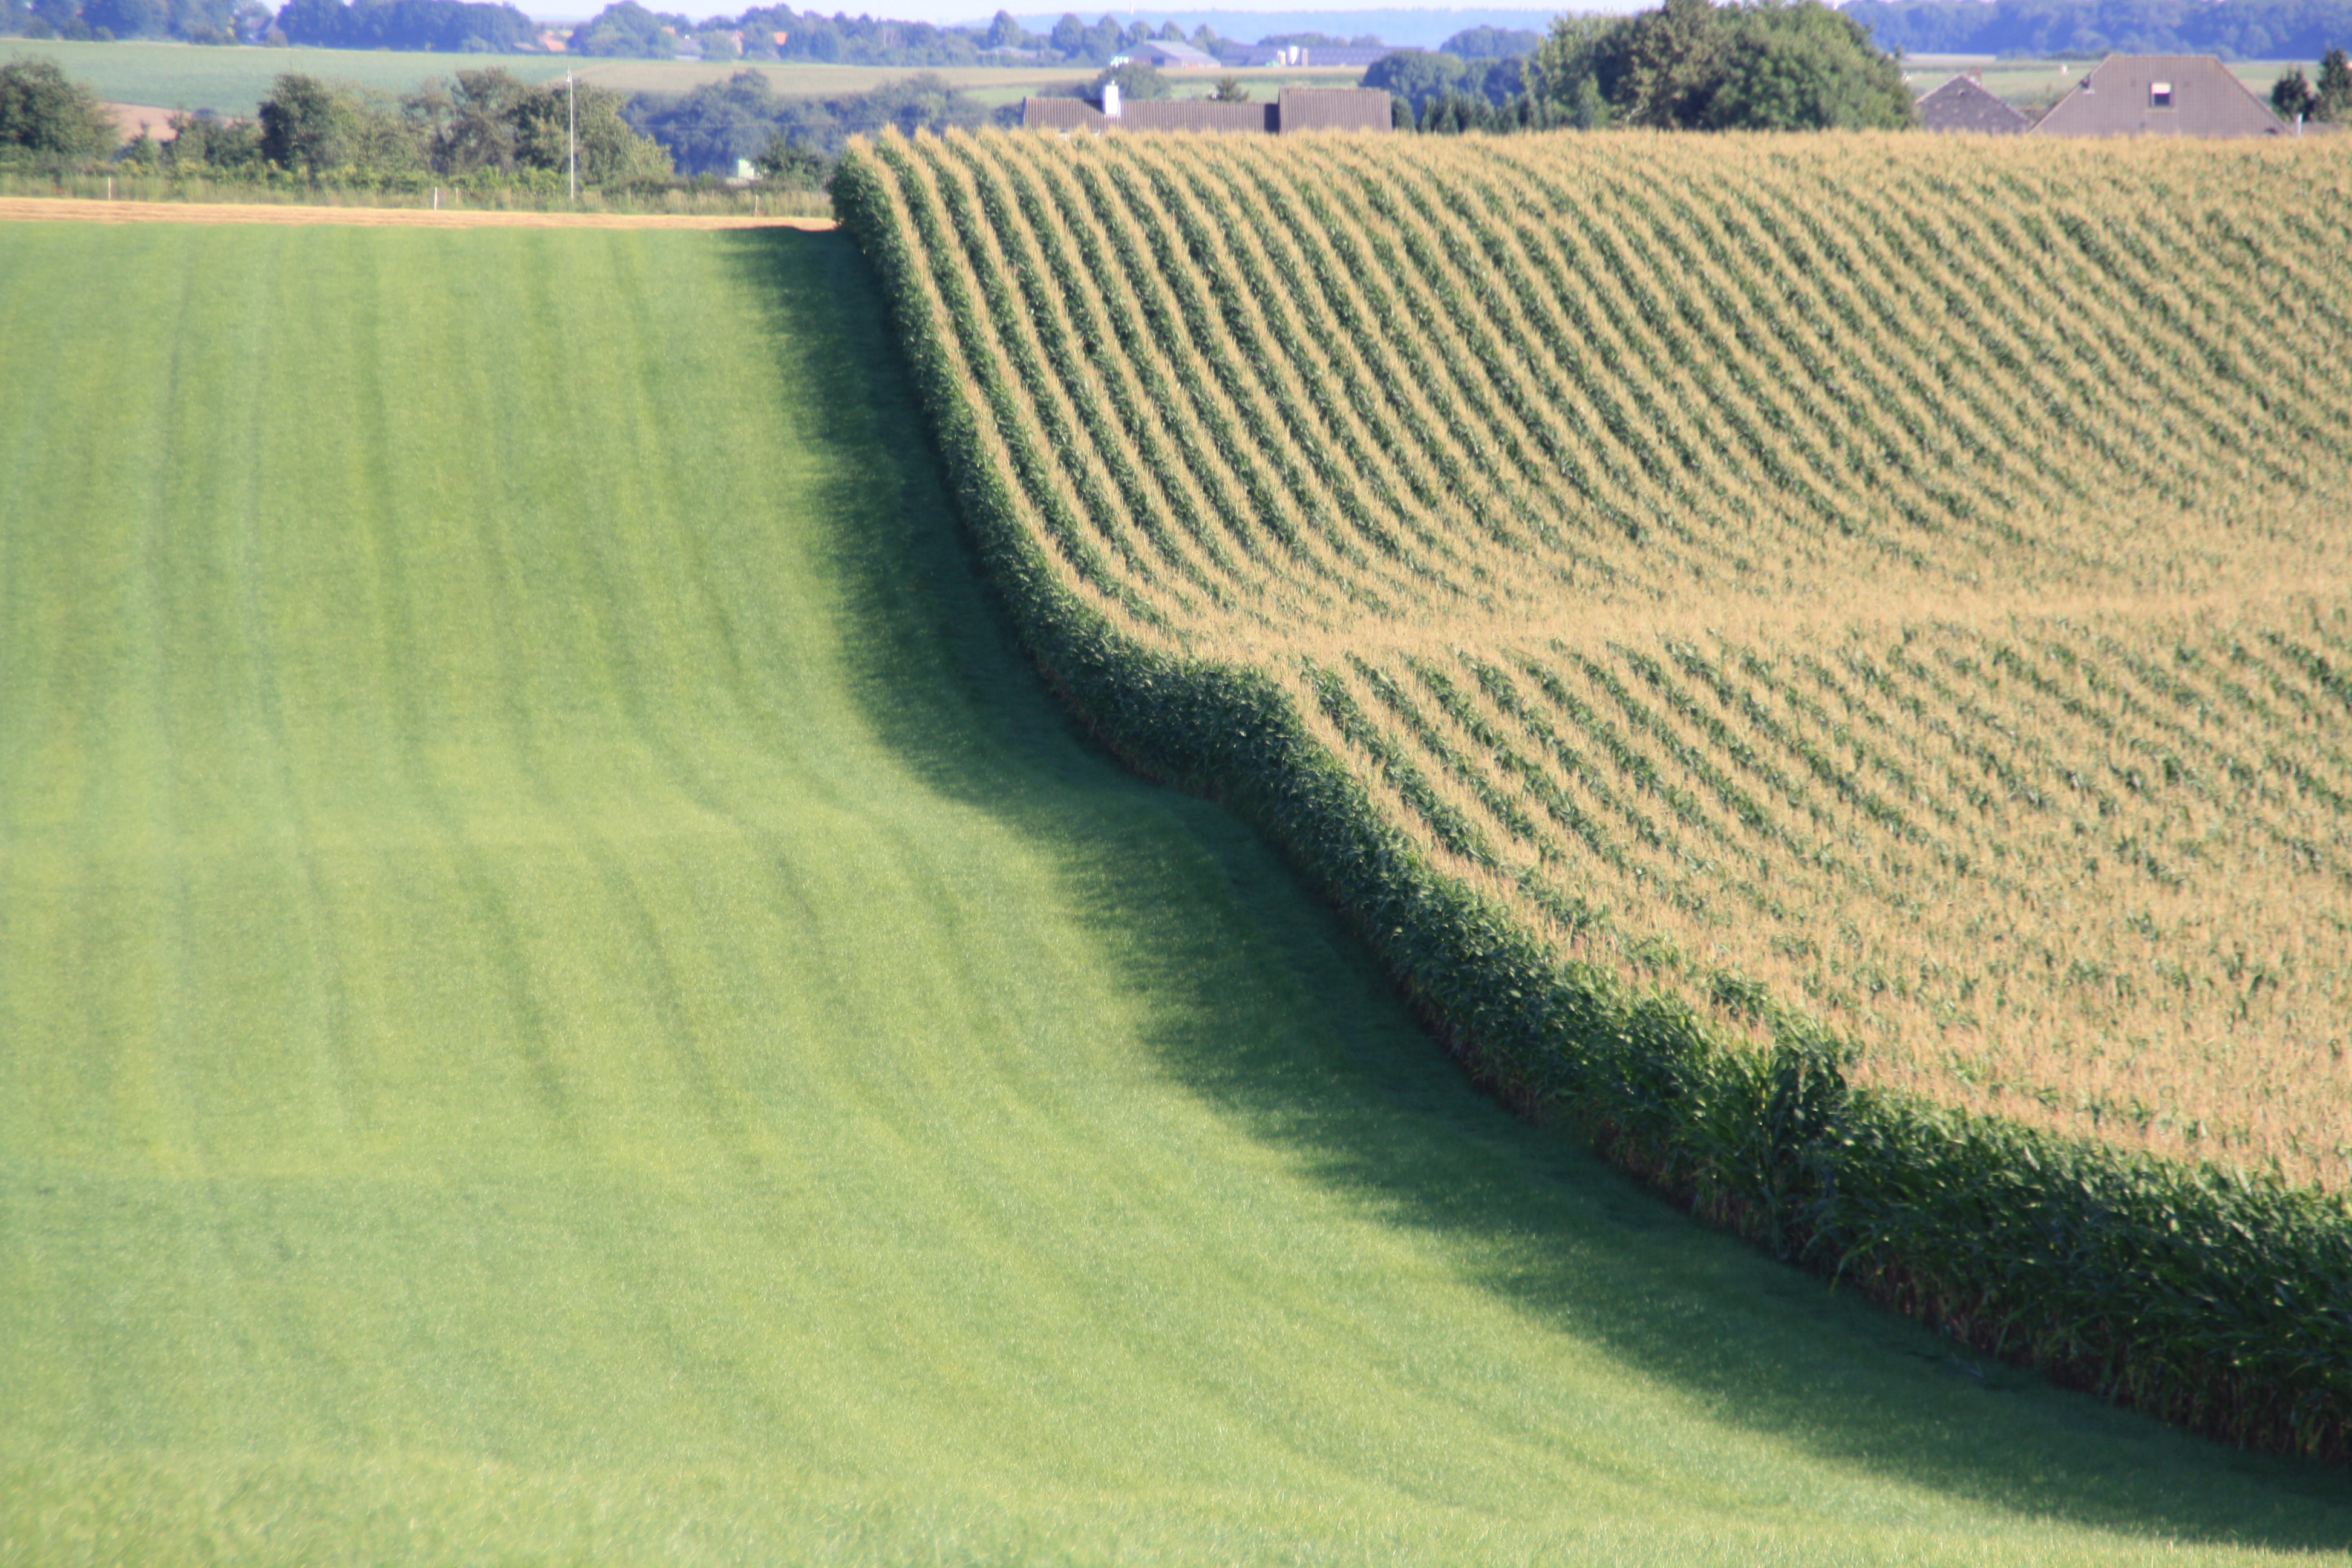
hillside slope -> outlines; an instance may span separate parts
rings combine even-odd
[[[2237,1458],[2003,1373],[1708,1234],[1471,1092],[1269,857],[1219,811],[1137,783],[1073,738],[994,621],[943,505],[862,263],[838,236],[34,226],[0,231],[0,1561],[2241,1561],[2352,1539],[2352,1504],[2335,1478]]]

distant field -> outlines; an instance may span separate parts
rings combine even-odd
[[[103,99],[119,104],[213,109],[226,115],[251,115],[279,73],[299,71],[394,93],[412,89],[427,78],[496,65],[530,82],[561,78],[568,67],[586,79],[628,91],[680,92],[747,68],[761,71],[784,95],[826,96],[861,91],[920,72],[912,68],[745,62],[714,65],[635,60],[578,60],[535,55],[475,56],[304,48],[213,47],[140,41],[98,44],[0,38],[0,60],[37,54],[55,58]],[[990,103],[1010,102],[1044,86],[1087,80],[1094,73],[1083,68],[961,68],[937,73]],[[1361,72],[1268,69],[1239,72],[1263,96],[1286,82],[1326,85],[1352,83]],[[1209,86],[1178,78],[1180,92]]]
[[[2339,1553],[2352,1529],[2343,1477],[2227,1454],[1990,1365],[1713,1235],[1472,1091],[1319,905],[1221,810],[1140,784],[1072,732],[1000,624],[946,507],[864,264],[838,235],[0,225],[0,1563],[2257,1563]]]
[[[923,71],[914,68],[763,64],[742,61],[713,65],[600,61],[593,69],[593,79],[627,90],[683,91],[701,82],[721,80],[742,69],[756,69],[768,77],[779,94],[824,96],[866,89]],[[1044,88],[1088,82],[1098,72],[1090,67],[1047,68],[940,68],[932,71],[982,101],[994,104],[1012,102]],[[1263,100],[1286,85],[1354,85],[1363,74],[1360,70],[1265,68],[1228,72],[1192,71],[1168,73],[1172,91],[1179,97],[1206,97],[1219,77],[1229,74],[1240,78]]]
[[[140,41],[98,44],[0,38],[0,60],[34,55],[56,58],[71,76],[89,85],[100,98],[117,103],[192,109],[208,108],[226,115],[251,116],[278,74],[298,70],[394,93],[412,89],[426,78],[495,62],[530,82],[562,76],[563,62],[532,56],[484,57],[297,48],[218,47]]]

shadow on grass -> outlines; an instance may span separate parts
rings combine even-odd
[[[2311,1465],[2239,1454],[1965,1354],[1939,1338],[1697,1224],[1557,1134],[1520,1123],[1475,1090],[1412,1021],[1364,951],[1249,829],[1221,809],[1135,780],[1085,738],[1048,695],[1017,645],[954,515],[872,274],[844,236],[750,230],[724,241],[761,300],[783,361],[821,380],[819,439],[846,453],[833,559],[852,620],[872,630],[851,646],[858,699],[879,736],[944,795],[981,805],[1033,839],[1063,870],[1067,897],[1135,954],[1129,981],[1162,1024],[1151,1042],[1165,1070],[1370,1214],[1445,1236],[1479,1283],[1530,1315],[1696,1394],[1717,1416],[1898,1480],[2132,1537],[2340,1552],[2352,1539],[2352,1481]],[[1276,1018],[1318,1020],[1314,1029],[1267,1027]]]

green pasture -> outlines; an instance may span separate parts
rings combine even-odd
[[[108,101],[165,108],[208,108],[231,116],[251,116],[279,73],[297,71],[392,93],[411,91],[429,77],[449,77],[457,70],[499,66],[532,83],[562,77],[566,69],[623,91],[681,92],[748,68],[761,71],[783,96],[826,97],[865,91],[921,72],[918,68],[745,61],[709,64],[629,59],[578,59],[540,55],[446,55],[415,52],[199,46],[143,40],[95,43],[0,38],[0,61],[36,55],[51,58]],[[1012,102],[1048,86],[1084,82],[1096,73],[1086,68],[948,68],[935,72],[989,104]],[[1236,71],[1264,99],[1286,85],[1353,85],[1360,71],[1269,68]],[[1173,73],[1179,96],[1203,96],[1212,85],[1212,73]]]
[[[2231,1454],[1979,1363],[1688,1220],[1471,1089],[1265,851],[1217,809],[1137,782],[1070,730],[1003,630],[961,544],[861,260],[839,234],[37,225],[0,229],[0,1562],[1010,1562],[2207,1563],[2340,1554],[2352,1534],[2345,1477]]]
[[[533,83],[563,75],[564,60],[543,56],[482,56],[383,51],[202,46],[144,40],[97,43],[0,38],[0,61],[39,55],[57,59],[65,70],[106,100],[170,109],[210,109],[230,116],[251,116],[278,74],[295,70],[395,94],[414,89],[426,78],[496,64]]]

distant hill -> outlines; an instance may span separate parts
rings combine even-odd
[[[1914,54],[1937,53],[2096,57],[2110,53],[2208,53],[2237,58],[2315,58],[2330,47],[2352,45],[2352,0],[1851,0],[1842,11],[1871,30],[1881,47]]]

